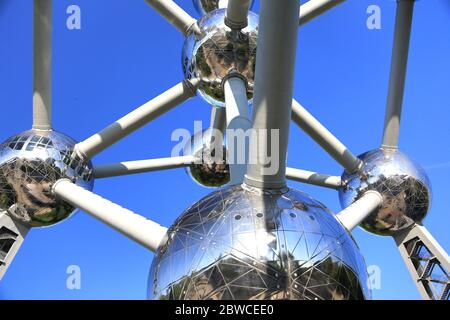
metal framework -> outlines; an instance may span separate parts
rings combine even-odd
[[[212,107],[211,127],[220,131],[231,130],[276,130],[279,135],[279,170],[274,174],[266,174],[264,165],[269,149],[268,141],[251,137],[249,145],[245,152],[245,164],[230,164],[231,184],[244,184],[249,187],[265,190],[283,189],[287,179],[338,190],[348,183],[339,177],[286,167],[286,156],[288,144],[290,118],[349,173],[357,173],[364,165],[363,161],[354,154],[303,107],[293,97],[294,69],[298,27],[321,15],[345,0],[312,0],[301,6],[297,0],[276,1],[262,0],[254,90],[254,109],[251,117],[247,100],[247,81],[236,72],[231,72],[222,83],[225,99],[226,108]],[[79,208],[133,240],[154,252],[167,240],[167,228],[119,206],[79,186],[67,179],[61,179],[52,185],[52,193],[59,199]],[[402,256],[424,299],[449,299],[450,286],[449,282],[450,258],[423,226],[416,225],[393,235]],[[195,95],[201,79],[183,80],[183,81],[75,146],[76,153],[81,157],[90,159],[123,138]],[[52,0],[34,0],[34,63],[33,128],[37,130],[51,130],[51,60]],[[403,95],[414,4],[414,0],[398,0],[394,45],[385,125],[381,149],[397,149]],[[192,166],[196,159],[193,155],[179,157],[134,161],[96,166],[92,172],[96,179]],[[0,278],[2,277],[27,234],[29,228],[17,222],[2,211],[0,215]],[[384,196],[377,191],[369,191],[336,216],[349,233],[372,213],[382,207],[385,201]],[[148,4],[185,36],[191,32],[200,33],[196,20],[171,0],[145,0]],[[229,0],[225,23],[232,29],[239,30],[245,28],[251,1]],[[249,158],[259,160],[250,163]]]

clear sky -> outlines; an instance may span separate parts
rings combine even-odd
[[[183,36],[141,0],[54,0],[54,54],[53,85],[54,127],[78,140],[82,140],[182,80],[181,55]],[[300,29],[294,96],[319,119],[356,154],[378,147],[381,140],[389,72],[395,11],[395,0],[350,0]],[[80,212],[71,219],[51,228],[31,231],[0,286],[0,299],[145,299],[147,280],[152,254],[84,213]],[[433,205],[425,224],[445,249],[450,250],[450,207],[448,182],[450,178],[450,130],[448,125],[450,117],[450,0],[423,0],[416,3],[400,141],[401,149],[425,167],[433,186]],[[3,120],[0,135],[2,141],[14,134],[29,129],[31,125],[32,51],[32,0],[0,0],[0,95]],[[183,210],[210,192],[192,182],[183,169],[96,181],[95,192],[168,227]],[[171,156],[171,132],[178,127],[193,130],[194,120],[209,121],[209,106],[199,98],[194,98],[104,152],[94,159],[95,164]],[[378,265],[381,271],[381,289],[373,292],[375,299],[416,299],[420,297],[391,238],[377,237],[357,229],[354,234],[368,265]],[[343,169],[296,127],[292,126],[288,161],[290,166],[339,176]],[[304,190],[336,212],[340,210],[337,192],[291,182],[292,187]],[[73,3],[79,5],[82,11],[82,29],[70,31],[66,27],[66,8]],[[381,7],[381,30],[370,30],[366,27],[367,9],[372,3]],[[66,289],[67,267],[74,264],[81,268],[81,290]],[[193,15],[197,16],[190,0],[178,0],[179,4]],[[253,10],[258,12],[258,0]]]

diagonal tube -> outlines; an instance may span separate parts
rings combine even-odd
[[[397,7],[396,20],[393,51],[392,55],[391,70],[384,127],[382,144],[382,148],[387,148],[396,149],[398,145],[399,132],[405,85],[410,41],[411,33],[414,4],[414,0],[397,0]]]
[[[184,156],[182,157],[177,157],[156,159],[135,161],[117,163],[101,165],[94,167],[94,174],[95,178],[105,178],[128,175],[142,173],[172,169],[186,167],[194,163],[195,159],[193,156]]]
[[[375,191],[368,191],[356,201],[336,215],[336,217],[348,231],[351,231],[359,225],[366,218],[377,209],[380,207],[383,201],[383,198],[381,194]]]
[[[170,23],[179,30],[182,34],[186,36],[192,29],[195,32],[199,32],[198,28],[196,24],[196,19],[193,18],[173,1],[171,0],[146,0],[147,4],[153,8]]]
[[[362,164],[361,160],[352,154],[347,147],[340,142],[335,136],[301,105],[295,100],[293,100],[292,111],[292,120],[306,133],[317,143],[348,172],[351,173],[355,172],[360,168]]]
[[[299,25],[303,25],[336,6],[344,2],[346,0],[311,0],[301,6],[300,12],[300,16]]]
[[[341,177],[337,176],[331,176],[309,171],[291,168],[286,168],[286,178],[290,180],[323,187],[334,189],[339,189],[342,185]]]
[[[33,47],[33,129],[40,130],[52,130],[52,0],[34,0]]]
[[[132,240],[140,244],[155,253],[159,246],[166,240],[167,228],[163,227],[156,223],[141,216],[110,201],[105,199],[100,196],[74,184],[69,180],[63,179],[56,182],[53,186],[53,193],[59,198],[82,210],[126,236]]]
[[[251,0],[229,0],[228,3],[225,21],[225,24],[232,29],[239,30],[247,27],[248,23],[247,19],[251,3]]]
[[[77,151],[88,158],[92,158],[94,156],[143,126],[153,120],[172,109],[183,102],[196,95],[197,80],[185,80],[178,84],[157,97],[131,112],[107,127],[98,133],[77,144],[76,149]]]
[[[290,122],[291,116],[293,88],[298,29],[298,13],[300,9],[300,4],[298,0],[287,0],[281,1],[261,0],[260,19],[254,91],[253,133],[250,140],[250,158],[245,183],[251,187],[263,188],[273,188],[277,189],[286,187],[286,179],[285,175]],[[271,150],[273,146],[277,147],[280,151]]]

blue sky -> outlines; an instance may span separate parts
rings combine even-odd
[[[147,6],[143,0],[126,1],[114,0],[54,0],[54,54],[53,85],[54,127],[78,140],[82,140],[182,80],[181,59],[182,35]],[[395,0],[350,0],[339,7],[300,29],[296,70],[295,97],[331,130],[355,153],[359,154],[379,146],[384,118],[395,12]],[[32,230],[0,286],[0,299],[145,299],[147,280],[152,254],[80,211],[76,216],[52,228]],[[401,149],[425,167],[433,185],[433,205],[425,224],[445,249],[450,250],[450,238],[448,232],[450,207],[448,183],[450,179],[450,131],[448,126],[450,93],[450,6],[447,0],[427,0],[416,3],[400,141]],[[0,94],[3,119],[0,134],[1,141],[16,133],[29,129],[31,125],[32,53],[32,0],[0,0]],[[95,192],[160,223],[169,226],[183,210],[211,191],[193,183],[183,169],[96,181]],[[97,156],[93,163],[102,163],[164,157],[169,156],[174,143],[170,139],[172,131],[177,128],[192,129],[195,120],[209,121],[209,106],[199,98],[194,98]],[[399,255],[392,239],[375,236],[357,229],[354,234],[368,265],[378,265],[381,270],[381,289],[373,292],[375,299],[416,299],[420,297]],[[343,169],[296,127],[292,125],[288,160],[289,166],[326,173],[340,175]],[[340,209],[337,192],[291,182],[291,186],[307,192],[337,213]],[[82,30],[69,31],[66,27],[66,8],[72,4],[80,5],[82,12]],[[382,30],[369,30],[366,26],[366,8],[372,4],[380,5],[382,15]],[[82,290],[67,290],[66,285],[66,268],[77,264],[81,269]],[[179,0],[179,4],[193,15],[197,16],[190,0]]]

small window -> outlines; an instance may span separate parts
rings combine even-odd
[[[0,260],[5,260],[13,245],[18,235],[5,227],[1,227],[3,228],[0,228]]]

